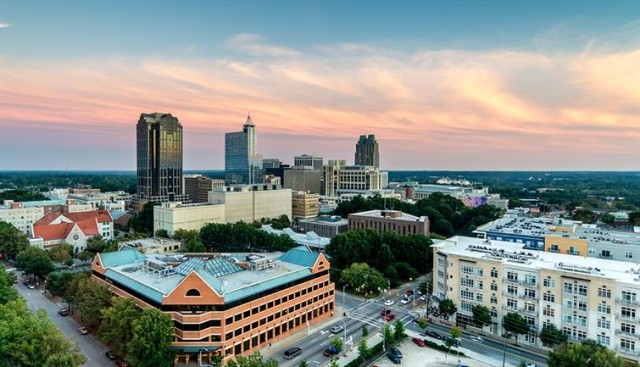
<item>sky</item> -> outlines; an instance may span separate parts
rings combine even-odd
[[[266,158],[276,158],[291,164],[295,155],[312,154],[353,163],[356,143],[360,135],[376,134],[382,170],[640,170],[640,1],[505,1],[373,1],[352,0],[264,1],[74,0],[58,1],[0,0],[0,170],[135,170],[135,126],[141,113],[168,112],[180,119],[184,130],[184,169],[189,170],[224,169],[224,133],[240,130],[249,113],[256,126],[259,152]]]

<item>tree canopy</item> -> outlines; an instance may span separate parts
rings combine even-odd
[[[18,254],[16,264],[18,268],[23,270],[26,274],[32,274],[41,278],[45,278],[47,275],[55,270],[51,259],[45,250],[33,246],[29,246]]]
[[[13,259],[22,251],[26,249],[28,244],[27,237],[22,233],[18,229],[12,225],[3,221],[0,221],[0,252],[4,253],[8,259]]]
[[[105,343],[112,346],[113,350],[117,355],[126,357],[128,353],[128,343],[133,337],[133,325],[135,320],[140,317],[142,310],[130,299],[120,298],[118,297],[113,299],[112,306],[102,310],[101,315],[101,322],[98,333],[101,340]]]
[[[341,281],[345,284],[349,284],[350,288],[363,295],[376,295],[388,287],[388,282],[383,275],[374,268],[369,267],[366,263],[353,263],[349,268],[345,269],[342,273]]]
[[[523,316],[520,314],[515,312],[511,312],[506,314],[503,318],[503,326],[505,330],[509,332],[514,334],[516,338],[516,344],[517,342],[518,335],[522,335],[529,332],[530,328]]]
[[[624,359],[616,355],[615,352],[592,340],[587,340],[580,343],[563,343],[548,354],[548,367],[574,367],[578,366],[589,367],[624,367],[626,364]]]
[[[566,334],[560,329],[559,329],[552,324],[544,325],[540,333],[539,332],[539,337],[542,342],[544,346],[550,347],[554,347],[561,344],[566,342],[568,338]]]
[[[132,337],[128,344],[128,351],[126,360],[135,366],[142,367],[171,367],[174,365],[173,356],[173,352],[170,348],[173,338],[174,330],[172,321],[169,315],[165,314],[153,307],[149,307],[144,309],[139,317],[133,321],[132,328]]]
[[[457,312],[457,308],[453,300],[446,298],[445,298],[438,304],[439,312],[444,315],[449,316],[454,314]]]
[[[201,228],[199,237],[207,249],[217,252],[265,252],[286,251],[296,246],[296,244],[288,235],[276,235],[268,233],[243,222],[239,222],[234,224],[218,224],[210,223]]]
[[[473,319],[478,325],[484,326],[488,326],[492,324],[491,317],[491,312],[487,306],[477,304],[472,307]]]

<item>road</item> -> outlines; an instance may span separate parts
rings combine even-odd
[[[29,308],[34,311],[41,309],[45,310],[54,324],[60,329],[65,337],[77,345],[87,360],[83,366],[100,367],[113,367],[114,363],[107,359],[104,354],[108,349],[98,341],[92,334],[82,335],[78,332],[77,327],[81,326],[71,317],[63,317],[57,314],[59,309],[64,307],[62,305],[53,303],[42,294],[44,288],[41,285],[40,289],[29,289],[24,285],[21,280],[15,284],[16,289],[25,299]]]

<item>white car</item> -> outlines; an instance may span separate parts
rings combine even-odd
[[[401,301],[402,304],[407,304],[411,302],[411,299],[407,298],[403,298]]]
[[[391,306],[396,302],[390,299],[388,300],[387,300],[384,302],[385,306]]]

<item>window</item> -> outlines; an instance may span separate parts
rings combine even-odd
[[[461,266],[461,272],[464,274],[472,275],[474,272],[474,267],[469,265],[463,264]]]
[[[628,250],[625,254],[625,258],[631,259],[632,257],[633,259],[633,253],[629,251]]]
[[[482,293],[477,293],[476,296],[476,301],[479,302],[483,302],[483,297]]]
[[[551,288],[555,288],[555,280],[554,280],[549,277],[545,279],[544,278],[543,285],[546,287]]]
[[[467,278],[461,278],[461,286],[466,287],[472,287],[474,286],[474,282],[473,279]]]
[[[507,279],[511,281],[518,281],[518,274],[514,272],[508,272],[507,275]]]
[[[583,301],[578,301],[577,306],[578,306],[577,308],[581,311],[587,311],[587,303]]]
[[[588,290],[587,286],[585,285],[578,285],[578,294],[582,296],[587,296]]]
[[[525,277],[525,282],[526,284],[530,284],[532,285],[536,284],[536,276],[533,274],[526,274]]]
[[[610,321],[608,320],[604,317],[601,317],[603,318],[597,320],[597,327],[599,328],[606,329],[610,329]]]
[[[607,289],[606,286],[603,285],[602,287],[598,288],[598,296],[604,298],[611,298],[611,290]]]
[[[473,300],[473,292],[472,292],[465,290],[461,290],[461,294],[460,296],[462,299]]]
[[[498,316],[497,313],[497,309],[494,307],[492,307],[490,313],[491,311],[491,315],[492,317],[496,317]]]
[[[622,307],[621,310],[621,317],[626,318],[635,318],[635,309],[626,307]]]
[[[467,302],[461,302],[461,308],[463,311],[472,312],[472,304],[471,304]]]
[[[601,303],[603,304],[598,304],[598,308],[597,308],[599,313],[611,314],[611,307],[605,303]]]
[[[535,304],[530,302],[526,302],[524,306],[524,309],[531,312],[535,312],[536,310]]]
[[[630,340],[626,339],[620,339],[620,348],[629,351],[635,351],[635,341]]]
[[[569,293],[573,293],[573,285],[574,284],[565,282],[563,286],[563,288],[564,292]]]
[[[483,282],[482,280],[478,280],[476,283],[477,285],[477,289],[483,289]]]
[[[507,299],[507,308],[510,309],[514,310],[517,309],[517,300],[511,299]]]
[[[547,305],[544,309],[543,307],[543,315],[545,316],[554,317],[554,310],[551,306]]]
[[[627,291],[623,291],[622,294],[621,300],[627,302],[635,302],[636,300],[636,293],[629,292]]]
[[[536,298],[536,291],[533,289],[525,289],[524,296],[525,298],[529,298],[534,299]]]
[[[496,291],[498,290],[498,286],[495,282],[494,280],[491,284],[490,288],[492,291]]]
[[[597,335],[597,342],[603,345],[607,345],[606,346],[610,345],[610,337],[607,336],[603,333],[602,335]]]
[[[518,291],[518,290],[517,286],[512,285],[508,285],[507,289],[507,293],[510,295],[517,295]]]
[[[479,267],[477,267],[476,270],[476,274],[477,276],[481,276],[485,275],[483,273],[483,268]]]
[[[195,289],[190,289],[186,292],[186,296],[189,297],[197,297],[201,296],[199,290]]]
[[[496,294],[493,294],[490,299],[490,302],[493,304],[497,304],[498,302],[498,300],[496,296],[494,295]]]
[[[627,333],[631,334],[635,334],[635,325],[631,324],[623,323],[621,323],[621,331]]]
[[[559,248],[557,244],[551,244],[549,250],[551,252],[558,252],[559,250]]]
[[[494,268],[492,268],[491,273],[491,277],[494,278],[498,278],[498,271]]]
[[[555,295],[549,292],[548,292],[543,295],[543,300],[549,302],[555,302]]]

